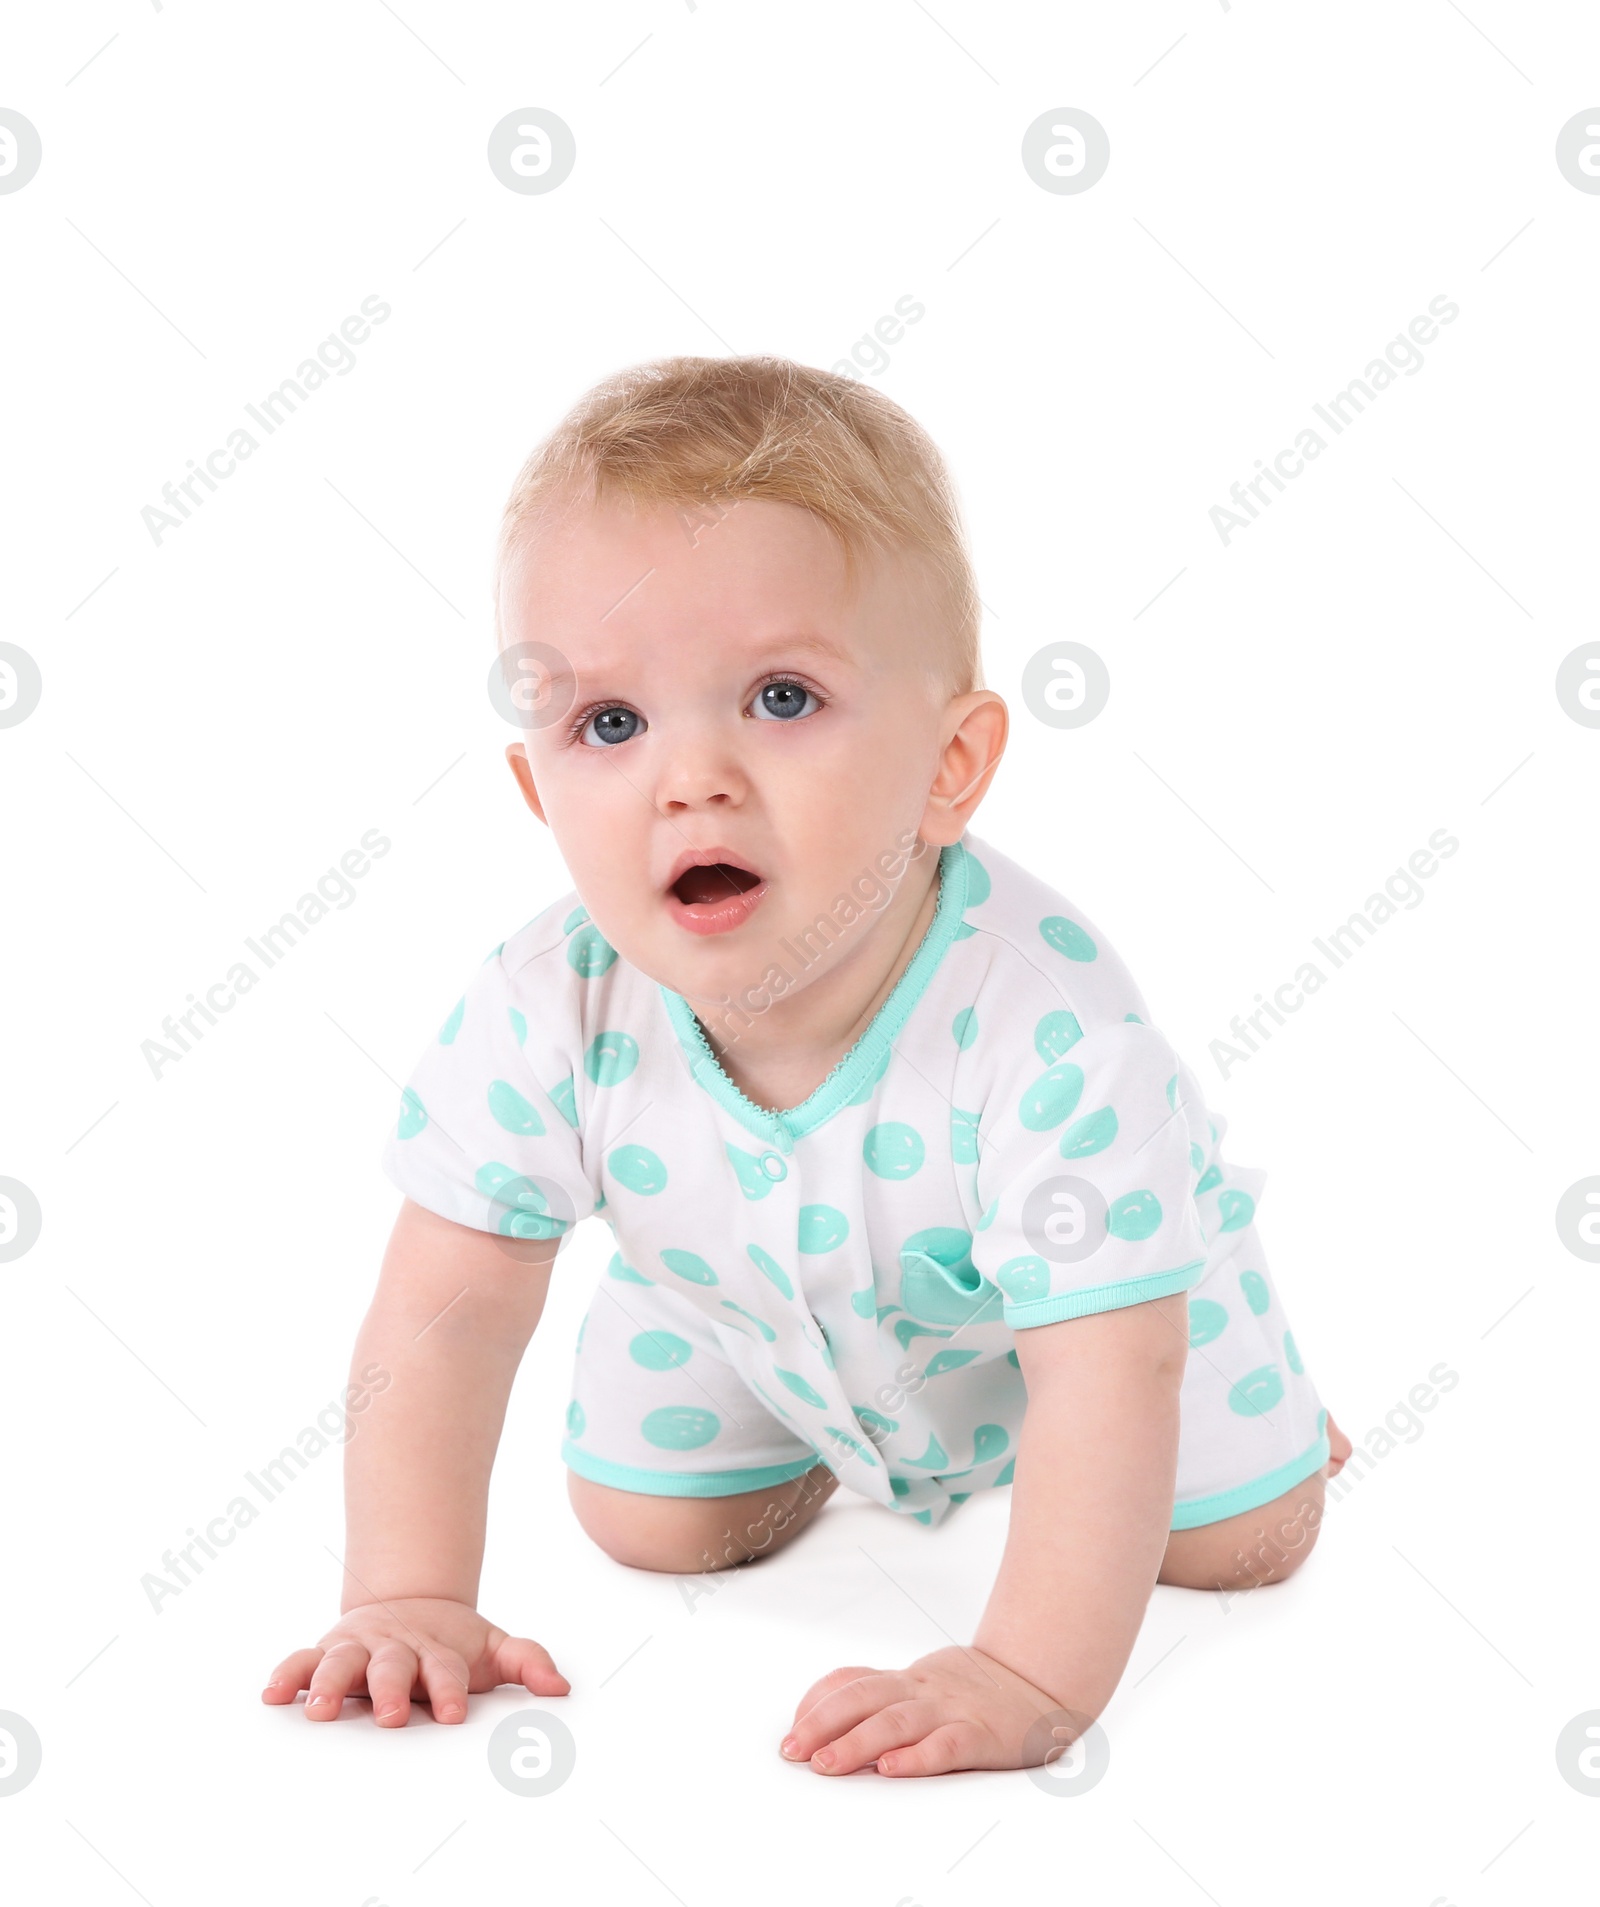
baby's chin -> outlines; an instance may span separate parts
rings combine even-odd
[[[688,931],[676,917],[678,910],[665,903],[651,923],[631,922],[634,931],[615,944],[619,953],[646,976],[683,997],[693,1008],[737,1008],[758,1014],[800,989],[831,961],[841,942],[852,942],[855,934],[842,935],[828,946],[820,943],[816,931],[817,911],[792,917],[776,906],[774,895],[765,897],[738,925],[716,933]]]

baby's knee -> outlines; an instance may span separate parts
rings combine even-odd
[[[632,1567],[679,1574],[703,1571],[725,1566],[710,1552],[707,1505],[694,1499],[664,1498],[624,1491],[597,1483],[568,1470],[569,1497],[581,1527],[594,1543],[615,1561]]]
[[[1316,1545],[1325,1508],[1323,1480],[1320,1472],[1261,1508],[1209,1525],[1172,1533],[1158,1580],[1169,1585],[1234,1592],[1285,1581],[1300,1569]]]
[[[627,1566],[674,1574],[694,1574],[734,1567],[783,1547],[812,1516],[832,1490],[837,1478],[822,1468],[769,1492],[748,1492],[721,1498],[672,1498],[633,1493],[602,1485],[568,1470],[569,1495],[581,1527],[606,1554]]]

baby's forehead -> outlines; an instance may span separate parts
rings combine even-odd
[[[896,616],[915,587],[903,553],[887,549],[849,552],[828,525],[801,508],[764,499],[736,498],[713,503],[576,502],[532,525],[509,554],[499,582],[505,622],[537,618],[554,621],[597,653],[611,640],[630,651],[641,635],[687,642],[693,634],[743,648],[803,640],[822,658],[843,665],[856,658],[877,623]]]

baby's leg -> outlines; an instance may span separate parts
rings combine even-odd
[[[685,1497],[635,1493],[600,1484],[569,1469],[569,1494],[582,1528],[609,1556],[629,1566],[679,1574],[719,1569],[766,1556],[785,1546],[807,1525],[837,1485],[837,1475],[820,1463],[802,1475],[772,1487],[723,1496]]]
[[[1237,1591],[1287,1578],[1298,1569],[1315,1545],[1325,1505],[1325,1477],[1337,1475],[1351,1452],[1350,1442],[1330,1416],[1327,1426],[1331,1452],[1329,1464],[1268,1504],[1220,1521],[1171,1533],[1157,1581],[1174,1586]]]

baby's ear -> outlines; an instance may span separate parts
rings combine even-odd
[[[547,822],[534,780],[524,744],[518,741],[507,745],[506,757],[526,805],[541,822]]]
[[[1004,701],[994,691],[978,690],[953,698],[945,718],[951,728],[925,810],[923,833],[930,842],[942,845],[959,838],[986,791],[1006,745],[1010,718]]]

